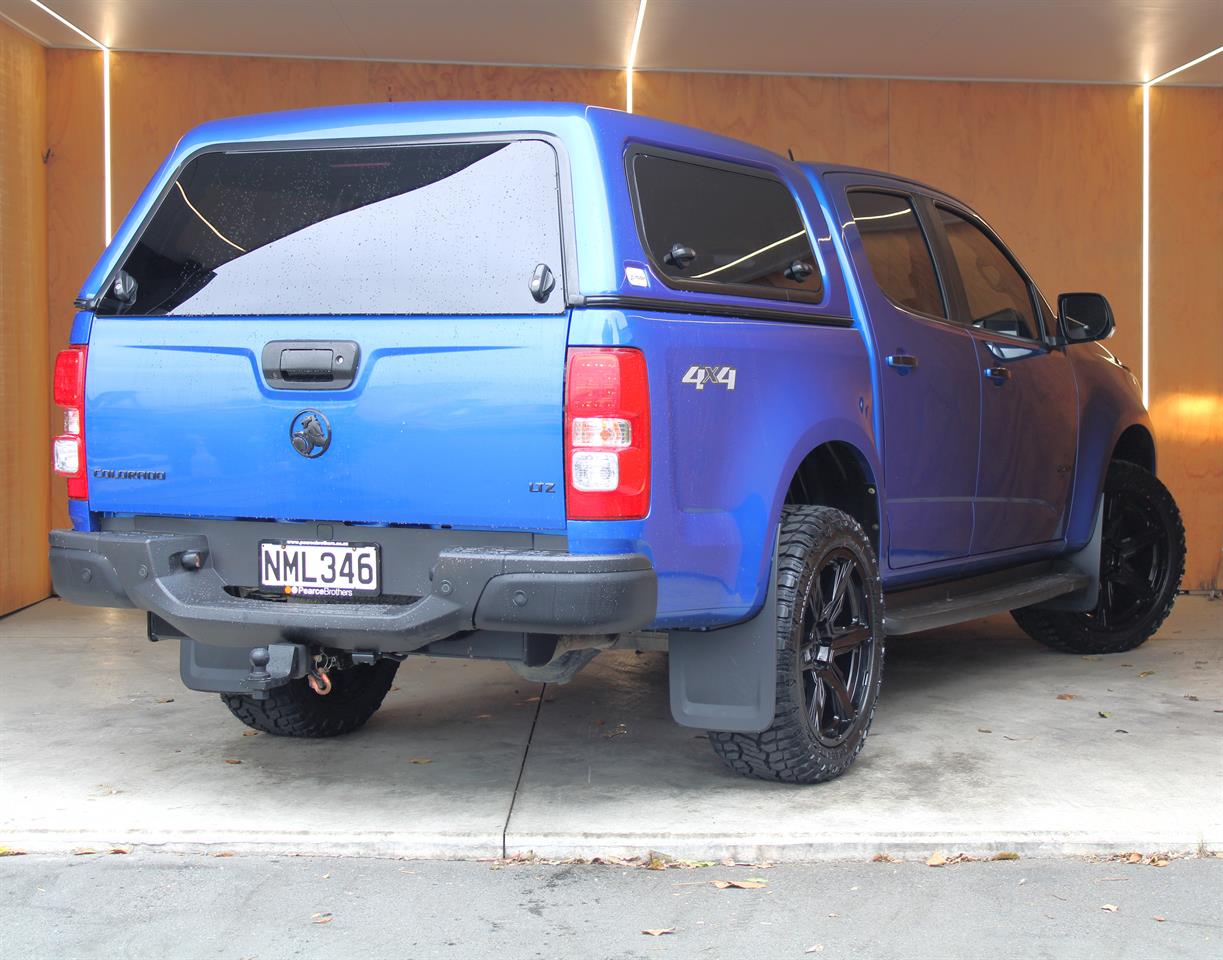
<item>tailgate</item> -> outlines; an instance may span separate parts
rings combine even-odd
[[[564,529],[562,405],[568,314],[547,317],[347,318],[340,325],[333,319],[102,319],[93,324],[89,356],[86,413],[91,510],[119,513],[425,524],[543,531]],[[335,341],[338,335],[360,346],[357,376],[346,390],[274,389],[261,370],[262,349],[271,341]],[[311,409],[322,414],[331,436],[327,448],[301,455],[291,441]]]

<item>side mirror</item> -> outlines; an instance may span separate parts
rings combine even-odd
[[[1058,323],[1063,336],[1069,343],[1085,342],[1105,339],[1112,335],[1115,328],[1114,317],[1107,299],[1099,293],[1063,293],[1058,296]]]

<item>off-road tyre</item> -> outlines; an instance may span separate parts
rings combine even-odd
[[[778,556],[776,617],[779,642],[775,717],[772,725],[761,733],[709,732],[712,749],[732,771],[751,777],[797,784],[811,784],[833,779],[847,771],[863,748],[875,712],[882,675],[884,655],[883,602],[875,552],[859,524],[846,513],[829,507],[794,506],[783,509]],[[815,673],[804,665],[806,652],[813,648],[808,629],[813,612],[808,606],[820,582],[827,588],[828,572],[851,557],[857,578],[846,587],[855,591],[854,633],[863,635],[859,654],[837,654],[837,659],[868,671],[849,692],[857,692],[856,712],[842,733],[832,738],[821,737],[812,718]],[[835,699],[821,705],[821,718],[835,705]]]
[[[270,689],[267,699],[258,700],[246,695],[220,694],[232,714],[250,728],[273,735],[302,738],[324,738],[346,734],[361,728],[379,708],[394,679],[399,662],[383,658],[372,665],[359,665],[331,672],[332,690],[326,696],[315,693],[304,678]]]
[[[1170,492],[1152,472],[1126,461],[1112,461],[1105,479],[1099,596],[1095,610],[1084,613],[1026,608],[1012,612],[1015,621],[1029,636],[1055,650],[1084,655],[1126,652],[1142,644],[1158,630],[1172,609],[1184,572],[1185,535],[1180,513]],[[1146,520],[1147,528],[1136,533],[1135,520]],[[1122,604],[1133,607],[1128,616],[1120,617]],[[1115,616],[1110,623],[1110,608]]]

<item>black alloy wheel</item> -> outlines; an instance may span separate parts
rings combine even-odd
[[[800,650],[805,714],[813,734],[824,747],[835,748],[844,742],[869,700],[872,683],[874,633],[870,625],[865,575],[855,555],[847,549],[838,549],[824,557],[823,566],[811,580],[798,629],[804,638]]]
[[[1171,611],[1184,572],[1185,534],[1178,508],[1169,491],[1155,475],[1137,464],[1115,460],[1110,466],[1104,483],[1098,591],[1093,609],[1081,612],[1052,609],[1026,608],[1012,612],[1018,625],[1035,639],[1057,650],[1082,654],[1118,653],[1137,647],[1156,632]]]

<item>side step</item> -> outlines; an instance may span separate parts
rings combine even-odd
[[[892,592],[884,595],[884,628],[887,635],[903,635],[936,628],[1025,607],[1088,588],[1093,582],[1089,574],[1065,569],[1055,569],[1048,563],[1038,563],[983,576]]]

